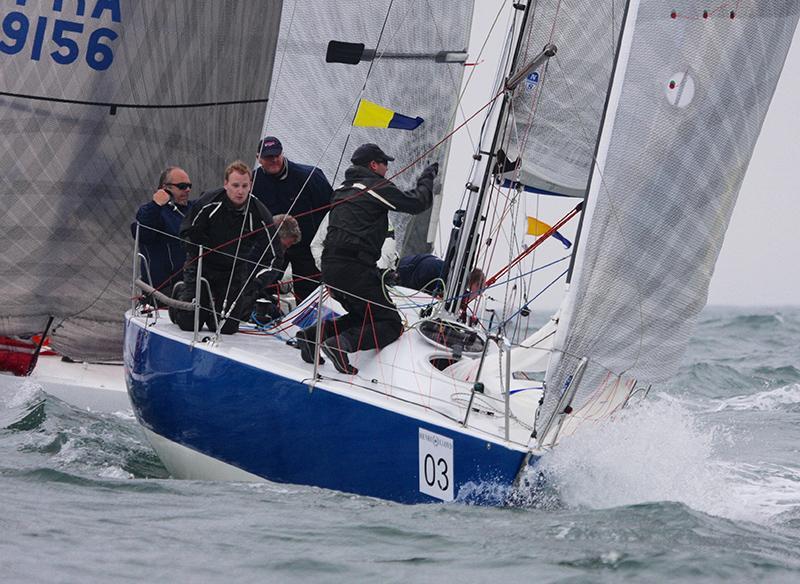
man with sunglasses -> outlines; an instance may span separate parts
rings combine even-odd
[[[319,278],[319,273],[310,248],[320,224],[327,213],[332,194],[332,188],[321,169],[295,162],[285,157],[280,140],[273,136],[266,136],[260,141],[257,153],[259,164],[253,173],[253,195],[265,205],[273,215],[282,214],[289,214],[296,217],[302,234],[301,241],[285,250],[284,270],[290,263],[294,282],[294,293],[299,303],[317,289]]]
[[[368,143],[357,147],[351,158],[352,166],[346,170],[343,185],[335,190],[322,257],[322,276],[332,295],[348,313],[330,322],[326,322],[322,334],[321,349],[340,373],[355,374],[359,371],[349,363],[348,353],[387,346],[401,335],[403,327],[399,313],[391,301],[376,264],[388,229],[388,211],[412,214],[421,213],[432,206],[434,180],[438,172],[438,163],[431,164],[418,176],[414,190],[402,191],[386,177],[389,162],[394,160],[375,144]],[[312,327],[298,332],[297,337],[303,360],[312,363],[314,331]]]
[[[135,222],[131,224],[132,236],[136,236],[137,224],[141,225],[139,232],[139,242],[140,252],[145,256],[149,273],[143,261],[141,271],[142,279],[151,283],[154,287],[167,294],[171,293],[173,285],[182,280],[182,270],[186,255],[179,238],[181,224],[185,216],[189,214],[195,202],[189,200],[192,184],[188,174],[181,167],[169,166],[161,173],[157,190],[152,196],[152,200],[140,207],[137,212]]]

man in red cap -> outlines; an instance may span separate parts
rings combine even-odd
[[[253,173],[253,195],[261,201],[274,215],[289,214],[297,218],[302,236],[300,242],[285,250],[285,262],[284,269],[290,264],[294,280],[294,290],[297,300],[301,301],[315,291],[319,281],[319,274],[310,249],[310,244],[313,240],[319,226],[328,211],[328,206],[331,201],[332,189],[323,172],[318,168],[296,163],[285,158],[280,140],[273,136],[267,136],[260,141],[258,151],[259,165]]]

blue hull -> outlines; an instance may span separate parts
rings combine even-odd
[[[272,481],[316,486],[406,503],[430,502],[439,500],[420,491],[420,428],[453,440],[452,467],[438,482],[452,480],[455,498],[466,484],[512,485],[526,454],[505,446],[326,391],[318,387],[311,393],[307,385],[203,350],[192,350],[185,344],[127,322],[125,334],[125,359],[128,390],[138,422],[153,432],[176,443]]]

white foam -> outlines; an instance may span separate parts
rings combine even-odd
[[[729,446],[736,433],[726,426],[702,424],[701,416],[676,400],[656,397],[641,405],[624,412],[614,420],[590,428],[562,441],[555,449],[544,456],[540,464],[556,487],[563,502],[569,506],[605,508],[661,501],[681,502],[696,510],[723,517],[761,522],[800,504],[800,469],[752,464],[722,459],[721,451],[738,452]]]
[[[5,408],[10,409],[24,407],[39,397],[43,390],[41,385],[26,378],[22,378],[0,375],[1,386],[7,389],[0,394],[0,402]]]
[[[99,477],[103,478],[124,480],[131,479],[135,478],[134,475],[126,471],[121,467],[112,465],[102,468],[98,474]]]
[[[724,400],[716,407],[715,411],[732,410],[736,411],[749,410],[759,410],[763,411],[773,410],[783,405],[787,405],[800,404],[800,384],[796,383],[784,387],[752,394],[732,397]]]

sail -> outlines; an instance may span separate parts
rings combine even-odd
[[[529,74],[516,90],[512,109],[511,128],[505,140],[510,158],[520,160],[519,166],[502,174],[505,180],[520,183],[529,191],[576,197],[584,197],[590,172],[597,136],[604,107],[625,4],[624,0],[605,0],[601,2],[587,2],[583,0],[538,0],[531,6],[525,27],[520,33],[522,42],[518,64],[520,68],[541,52],[545,44],[552,43],[557,47],[557,53],[543,66]]]
[[[75,359],[121,358],[123,313],[130,306],[133,239],[129,228],[138,206],[150,200],[162,168],[174,164],[185,168],[194,182],[193,196],[220,185],[225,164],[236,158],[252,157],[267,97],[282,2],[221,2],[217,0],[66,0],[5,1],[0,30],[0,143],[2,212],[0,216],[0,335],[41,333],[51,315],[55,317],[50,346]]]
[[[623,405],[633,389],[668,379],[677,369],[699,312],[706,303],[710,279],[736,199],[797,24],[800,5],[793,0],[741,4],[741,9],[710,10],[706,3],[688,0],[632,2],[627,13],[622,44],[591,183],[570,287],[561,309],[559,326],[546,378],[546,398],[536,427],[542,444],[551,444],[561,422],[561,437],[572,432],[583,422],[602,418]],[[546,436],[544,423],[555,420]]]
[[[473,1],[456,0],[421,2],[413,0],[372,1],[286,0],[269,102],[263,132],[281,138],[286,157],[301,163],[319,166],[334,186],[341,182],[353,150],[362,143],[374,142],[396,160],[390,165],[389,176],[406,167],[445,137],[452,122],[463,74],[473,9]],[[415,129],[354,127],[353,123],[361,98],[407,117],[425,120]],[[394,180],[402,188],[411,188],[424,165],[437,161],[443,164],[447,156],[445,144]],[[403,240],[405,215],[392,216],[399,245]],[[414,219],[424,240],[428,227],[427,216]],[[333,57],[329,55],[330,42],[335,40]],[[362,45],[363,53],[351,45]]]

